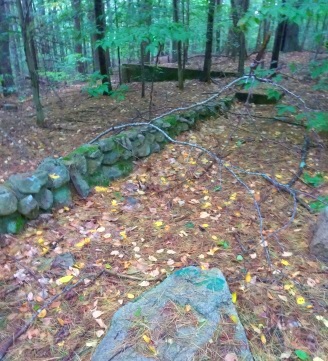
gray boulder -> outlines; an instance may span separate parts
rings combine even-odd
[[[72,154],[62,159],[63,164],[69,169],[76,169],[80,174],[85,175],[87,172],[87,164],[86,159],[83,155],[79,154],[76,154],[72,153]]]
[[[195,267],[188,267],[175,272],[159,285],[144,294],[133,303],[129,303],[119,309],[114,315],[111,321],[111,327],[93,354],[92,361],[183,361],[215,360],[223,359],[229,353],[235,353],[239,360],[249,361],[253,360],[243,328],[240,322],[234,306],[231,301],[231,295],[225,279],[220,270],[214,269],[203,271]],[[149,338],[145,340],[145,334]]]
[[[88,175],[93,175],[98,172],[99,172],[103,159],[104,155],[102,154],[101,153],[100,157],[96,158],[87,158],[87,171]]]
[[[112,136],[111,138],[107,138],[99,141],[99,147],[102,152],[108,152],[116,148],[117,144],[113,138]]]
[[[63,162],[57,159],[53,158],[45,158],[43,162],[39,165],[38,170],[46,171],[49,175],[47,185],[48,188],[58,188],[69,182],[70,178],[69,176],[69,172],[67,168],[63,163]]]
[[[38,171],[34,173],[26,173],[14,174],[10,176],[8,181],[12,188],[22,193],[27,194],[35,194],[39,192],[42,186],[46,184],[48,180],[48,176],[47,172],[43,171]]]
[[[71,192],[69,186],[65,185],[61,187],[54,190],[53,189],[54,205],[56,207],[68,206],[72,204],[72,197]]]
[[[75,170],[71,170],[70,174],[71,180],[73,184],[78,195],[85,199],[89,194],[91,189],[88,183],[79,172]]]
[[[113,150],[109,152],[104,153],[104,157],[103,158],[102,163],[106,165],[110,165],[114,164],[120,159],[121,153],[121,152],[116,149]]]
[[[44,188],[41,189],[39,193],[34,196],[39,205],[39,206],[42,210],[47,211],[51,209],[53,205],[54,199],[52,192],[48,189],[44,187]]]
[[[10,189],[4,186],[0,186],[0,216],[5,216],[14,213],[17,209],[17,203],[18,203],[17,199],[13,193]]]
[[[28,196],[20,200],[18,204],[18,209],[19,213],[23,214],[26,218],[31,219],[36,219],[39,214],[39,207],[38,202],[34,199],[32,195],[28,195]]]
[[[313,236],[310,245],[310,252],[320,260],[328,264],[328,207],[326,207],[319,217],[314,229]]]

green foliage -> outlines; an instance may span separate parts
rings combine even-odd
[[[101,74],[99,73],[101,72],[97,71],[90,75],[90,77],[89,82],[87,87],[83,88],[83,91],[85,91],[92,97],[97,97],[102,96],[107,90],[108,92],[108,82],[102,82],[106,77],[107,76]]]
[[[271,88],[266,90],[266,93],[268,97],[268,99],[274,99],[278,101],[279,99],[280,101],[281,95],[282,97],[281,92],[274,88],[275,89],[271,89]]]
[[[118,101],[121,101],[125,99],[127,91],[129,90],[129,87],[127,85],[123,84],[124,85],[121,85],[115,90],[110,93],[111,97]]]
[[[309,207],[315,212],[319,212],[324,209],[324,208],[328,206],[328,196],[319,196],[317,200],[313,202],[309,203]]]
[[[276,106],[277,114],[279,116],[285,115],[288,114],[295,114],[297,111],[297,109],[293,106],[281,104],[280,104]]]
[[[317,173],[313,176],[312,177],[309,173],[305,172],[303,176],[303,181],[308,184],[314,187],[318,187],[324,183],[324,177],[321,173]]]
[[[303,361],[310,360],[309,356],[305,351],[297,349],[296,351],[295,349],[295,354],[298,358],[299,359]]]
[[[304,120],[306,121],[306,125],[308,129],[315,129],[316,131],[323,132],[328,132],[328,112],[306,112],[308,113],[303,113],[296,116],[295,118],[298,120]]]
[[[317,84],[313,87],[315,91],[316,90],[322,90],[327,91],[328,89],[328,61],[326,58],[325,60],[318,62],[311,62],[310,65],[310,73],[312,78],[317,81]]]

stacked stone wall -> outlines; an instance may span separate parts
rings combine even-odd
[[[145,157],[162,149],[168,141],[164,134],[156,129],[149,126],[143,126],[132,128],[110,137],[101,140],[95,144],[84,144],[66,156],[58,159],[52,158],[45,158],[34,172],[11,175],[7,181],[0,186],[0,233],[18,233],[24,226],[27,221],[35,219],[42,213],[49,212],[54,208],[69,206],[73,201],[73,193],[77,193],[81,198],[86,198],[95,185],[108,186],[111,181],[129,174],[133,169],[133,161]],[[208,103],[177,115],[171,115],[157,120],[152,123],[173,138],[181,133],[192,128],[196,122],[225,112],[231,103],[231,99],[224,99],[216,102]]]

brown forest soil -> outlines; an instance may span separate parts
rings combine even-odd
[[[171,144],[162,152],[135,163],[135,172],[128,177],[113,183],[107,188],[96,188],[87,200],[76,199],[73,207],[56,210],[48,219],[31,222],[26,231],[19,235],[7,237],[0,256],[0,329],[0,342],[7,337],[43,303],[42,291],[51,296],[59,293],[63,286],[57,285],[56,280],[66,275],[65,271],[50,268],[50,262],[58,253],[73,252],[79,269],[72,270],[75,280],[94,274],[109,266],[112,271],[144,278],[162,276],[177,268],[193,264],[206,268],[219,267],[225,274],[232,292],[237,294],[236,305],[254,353],[261,360],[275,361],[284,353],[292,353],[288,360],[297,360],[293,352],[299,349],[324,360],[328,353],[327,332],[323,319],[327,310],[327,269],[308,253],[308,245],[315,217],[298,204],[296,217],[292,216],[294,209],[291,197],[265,182],[261,177],[248,175],[236,171],[238,179],[226,171],[220,173],[216,164],[211,165],[211,159],[195,150]],[[31,105],[26,101],[17,113],[6,114],[1,119],[2,129],[9,135],[2,138],[1,153],[1,175],[4,179],[13,172],[32,169],[47,155],[60,156],[92,138],[111,125],[129,121],[144,111],[147,119],[148,100],[139,99],[140,85],[133,84],[125,100],[119,103],[110,98],[93,99],[80,92],[80,86],[59,90],[63,103],[53,96],[45,100],[49,128],[41,129],[34,127]],[[154,285],[103,274],[93,282],[85,282],[60,298],[32,326],[9,351],[8,360],[73,360],[75,356],[87,361],[116,309]],[[298,170],[305,132],[304,128],[271,120],[276,110],[271,106],[246,107],[238,102],[227,116],[209,119],[194,130],[180,136],[180,140],[196,142],[217,153],[226,163],[251,171],[263,172],[283,183],[289,181]],[[174,83],[155,84],[153,114],[201,100],[218,87],[189,81],[184,92],[178,91]],[[299,180],[294,187],[314,196],[328,194],[328,155],[325,141],[317,145],[317,138],[311,138],[314,146],[310,148],[307,160],[307,171],[312,174],[320,171],[325,177],[325,184],[315,190]],[[290,80],[284,84],[318,108],[326,107],[326,93],[314,93],[309,82]],[[269,265],[260,241],[259,220],[252,198],[238,178],[245,181],[260,205],[265,236],[270,252]],[[94,310],[103,312],[95,320]],[[18,288],[4,295],[15,284]],[[273,233],[284,226],[278,234]]]

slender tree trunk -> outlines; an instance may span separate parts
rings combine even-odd
[[[106,52],[102,46],[98,45],[97,49],[97,53],[99,61],[100,73],[102,76],[102,83],[107,85],[107,90],[102,94],[107,95],[111,94],[112,89],[110,77],[109,72],[109,65],[106,58]],[[103,0],[94,0],[95,17],[96,25],[96,37],[97,41],[102,41],[105,36],[105,30],[106,26],[105,17],[104,13]]]
[[[4,0],[0,0],[0,84],[2,87],[2,91],[4,96],[10,95],[14,90],[14,82],[12,69],[11,64],[10,56],[9,29],[10,31],[8,19],[9,19],[7,12],[7,8]]]
[[[178,40],[177,45],[177,50],[178,70],[178,86],[180,90],[183,90],[184,86],[183,72],[183,68],[182,49],[182,42]],[[179,23],[179,1],[177,0],[173,0],[173,19],[175,23]]]
[[[83,52],[82,50],[82,46],[81,25],[81,0],[71,0],[74,16],[74,51],[76,55],[76,56],[81,57]],[[84,66],[84,62],[80,60],[77,61],[77,66],[76,70],[81,74],[84,74],[85,72]]]
[[[118,45],[117,50],[117,55],[118,65],[119,81],[120,86],[122,83],[121,66],[121,55],[120,48]],[[117,5],[117,0],[114,0],[114,9],[116,30],[120,29],[119,28],[118,18]]]
[[[35,47],[32,46],[33,40],[31,30],[33,27],[31,2],[28,0],[23,0],[23,5],[21,0],[16,0],[16,4],[20,22],[25,54],[28,68],[30,76],[33,95],[33,100],[36,110],[37,125],[44,126],[44,114],[40,99],[39,82],[37,70],[36,58],[36,54],[33,54],[33,51],[35,51]]]
[[[210,76],[212,59],[213,37],[214,16],[215,14],[215,0],[208,0],[208,13],[207,24],[206,41],[205,54],[202,80],[205,82],[210,82]]]
[[[275,34],[274,43],[272,53],[270,69],[274,69],[278,67],[279,57],[280,52],[282,45],[285,28],[287,23],[286,19],[282,19],[278,24]],[[282,0],[282,3],[285,3],[285,0]]]

